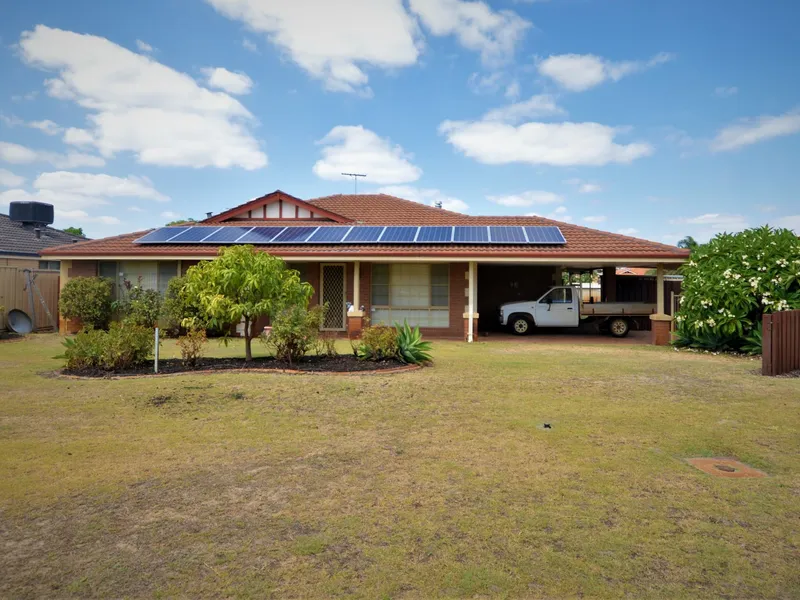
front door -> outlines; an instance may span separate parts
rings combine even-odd
[[[579,319],[579,310],[576,295],[571,287],[557,287],[550,290],[546,295],[539,299],[535,309],[535,319],[537,327],[574,327],[578,325]]]
[[[320,303],[329,305],[323,324],[322,329],[329,331],[344,331],[346,327],[346,294],[345,277],[346,269],[344,264],[322,264],[320,299]]]

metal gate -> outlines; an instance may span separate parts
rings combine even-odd
[[[328,304],[328,309],[323,323],[322,330],[333,331],[343,331],[346,327],[346,308],[345,279],[346,269],[344,264],[321,264],[321,288],[320,292],[321,304]]]

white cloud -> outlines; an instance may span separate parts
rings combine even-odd
[[[0,161],[16,164],[28,164],[40,162],[46,162],[58,168],[100,167],[106,164],[102,157],[75,152],[68,152],[64,154],[49,151],[35,150],[14,143],[0,142]]]
[[[63,141],[68,144],[81,146],[93,144],[94,140],[92,133],[85,129],[76,128],[70,127],[65,130],[63,137]]]
[[[144,177],[129,176],[124,178],[103,174],[95,174],[61,171],[55,172],[41,173],[33,183],[34,188],[95,197],[134,197],[162,202],[169,201],[169,197],[157,191],[150,180]]]
[[[141,40],[137,39],[135,43],[138,50],[144,53],[148,54],[153,52],[153,47],[149,44]]]
[[[107,158],[121,152],[134,152],[139,162],[159,165],[201,167],[212,166],[223,168],[237,166],[247,169],[256,169],[266,166],[267,158],[247,127],[254,121],[250,112],[232,96],[203,88],[192,78],[144,56],[130,51],[101,37],[38,26],[22,34],[19,46],[22,59],[32,66],[55,72],[55,76],[45,81],[48,94],[55,98],[73,101],[91,112],[88,117],[91,142]]]
[[[454,0],[409,0],[409,5],[412,12],[418,15],[425,27],[437,36],[454,35],[463,47],[480,53],[483,62],[487,65],[497,65],[508,61],[513,55],[516,46],[531,24],[512,11],[508,10],[493,11],[485,2]]]
[[[213,68],[209,67],[201,70],[207,79],[206,82],[209,87],[222,90],[235,95],[249,94],[252,88],[253,84],[252,79],[244,73],[238,72],[233,72],[221,67]]]
[[[290,2],[278,0],[206,0],[219,12],[228,18],[242,22],[251,30],[265,34],[267,39],[313,77],[322,81],[328,90],[369,94],[368,77],[363,68],[369,66],[388,69],[413,65],[417,62],[420,51],[419,31],[414,20],[405,10],[401,0],[329,0],[322,2],[315,0],[297,0]]]
[[[573,178],[564,181],[565,184],[573,186],[577,188],[578,193],[585,194],[596,193],[603,190],[602,186],[598,183],[590,182],[577,178]]]
[[[558,106],[553,96],[545,94],[531,96],[530,99],[490,110],[483,117],[483,121],[495,121],[511,123],[516,123],[526,119],[565,115],[566,111],[562,107]]]
[[[725,98],[733,96],[739,93],[738,87],[732,86],[728,87],[724,86],[716,87],[714,92],[716,96]]]
[[[265,34],[267,39],[313,77],[322,81],[327,90],[371,95],[366,69],[372,67],[386,70],[410,66],[418,62],[424,42],[416,17],[434,36],[454,35],[463,47],[479,52],[485,65],[496,65],[508,60],[529,24],[510,10],[495,11],[483,2],[455,0],[410,0],[408,12],[402,0],[295,0],[291,2],[276,0],[206,0],[222,15],[245,24],[250,30]]]
[[[670,61],[676,58],[674,54],[662,52],[646,61],[624,61],[614,62],[595,55],[588,54],[584,55],[575,54],[553,55],[540,61],[537,67],[540,74],[550,78],[566,89],[577,92],[584,91],[600,84],[608,80],[617,81],[633,73],[640,72]]]
[[[42,120],[38,121],[32,121],[27,124],[29,127],[37,129],[50,136],[56,135],[62,131],[62,128],[57,125],[57,124],[50,120]]]
[[[0,193],[0,204],[6,204],[12,201],[32,201],[45,202],[53,205],[57,219],[62,222],[97,223],[107,225],[115,225],[123,223],[118,217],[106,213],[114,210],[113,198],[136,198],[161,202],[169,200],[167,196],[157,191],[147,178],[132,176],[125,178],[102,174],[93,174],[69,172],[44,172],[32,184],[33,192],[22,189],[13,189]]]
[[[367,182],[381,184],[398,184],[416,181],[422,174],[422,170],[410,162],[412,157],[398,145],[392,145],[388,140],[361,126],[336,126],[319,143],[322,147],[322,158],[313,165],[313,172],[320,178],[333,181],[349,179],[342,172],[365,173]]]
[[[502,206],[511,207],[528,207],[536,205],[560,203],[565,200],[559,195],[552,192],[536,190],[529,190],[517,194],[503,195],[490,195],[486,198],[491,202]]]
[[[639,231],[639,230],[635,228],[631,227],[627,228],[624,228],[617,230],[617,233],[624,235],[631,236],[633,236],[640,232]]]
[[[778,218],[774,223],[777,227],[789,229],[800,235],[800,215],[792,215]]]
[[[494,94],[499,90],[503,77],[503,73],[499,71],[486,74],[481,74],[477,72],[473,72],[467,80],[467,85],[472,92],[479,95],[486,94]]]
[[[606,221],[607,221],[607,217],[602,215],[597,215],[595,216],[587,216],[583,218],[583,222],[584,221],[588,223],[602,223]]]
[[[242,40],[242,47],[247,50],[253,53],[258,54],[260,53],[257,46],[254,42],[246,38]]]
[[[550,219],[565,222],[570,222],[574,219],[568,214],[568,209],[564,206],[559,206],[551,212],[546,214],[536,213],[537,212],[526,213],[526,216],[539,216]]]
[[[0,187],[16,187],[20,186],[25,182],[25,178],[17,175],[5,169],[0,169]]]
[[[800,132],[800,109],[796,109],[778,116],[765,115],[750,119],[745,119],[721,129],[711,143],[711,150],[715,152],[728,151],[777,137],[791,135]]]
[[[440,202],[442,208],[446,210],[458,212],[466,212],[470,206],[462,200],[454,197],[448,196],[437,189],[427,188],[418,188],[411,186],[387,186],[378,189],[378,192],[402,198],[423,204],[435,206]]]
[[[521,94],[521,87],[519,81],[513,80],[506,88],[504,96],[508,99],[512,101],[517,101]]]
[[[639,142],[627,144],[618,144],[613,141],[620,129],[596,123],[550,123],[530,122],[515,126],[503,123],[483,121],[444,121],[439,128],[439,132],[444,135],[449,143],[466,155],[485,164],[527,163],[536,165],[543,164],[557,166],[590,165],[598,166],[614,163],[627,164],[639,158],[651,155],[654,151],[650,144]]]
[[[691,217],[684,217],[671,220],[670,224],[684,225],[688,226],[689,233],[698,240],[704,241],[719,233],[725,232],[732,233],[746,229],[749,225],[748,221],[744,216],[735,214],[713,213],[709,213]]]
[[[181,218],[181,217],[178,213],[171,211],[163,211],[160,216],[167,219],[171,219],[173,220]]]
[[[131,212],[135,212],[139,213],[146,212],[141,207],[135,206],[130,206],[126,209]]]

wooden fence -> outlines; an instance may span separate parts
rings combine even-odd
[[[790,372],[800,369],[800,310],[792,310],[763,315],[762,330],[762,374],[772,376]]]
[[[13,309],[19,309],[31,316],[31,293],[33,300],[33,316],[36,331],[53,330],[52,322],[35,289],[29,289],[27,282],[27,274],[23,268],[8,266],[0,266],[0,305],[5,309],[0,315],[0,332],[8,329],[6,314]],[[58,319],[59,279],[60,275],[57,271],[34,270],[30,272],[32,278],[53,318]]]

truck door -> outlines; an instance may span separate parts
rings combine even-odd
[[[540,298],[535,307],[535,319],[537,327],[577,327],[579,323],[579,308],[576,296],[571,287],[555,287]]]

